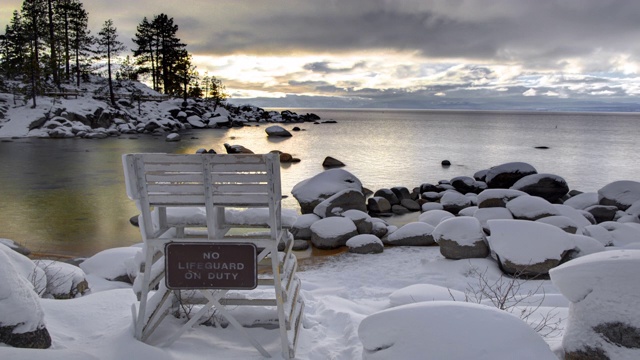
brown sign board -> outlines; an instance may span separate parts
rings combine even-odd
[[[225,289],[248,290],[257,288],[257,250],[255,245],[250,243],[204,243],[173,242],[165,244],[165,279],[167,288],[174,290],[183,289]]]

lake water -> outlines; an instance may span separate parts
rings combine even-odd
[[[225,143],[243,145],[258,153],[281,150],[302,159],[300,163],[282,166],[283,193],[288,195],[295,184],[322,171],[322,162],[327,155],[337,158],[370,189],[398,186],[415,187],[421,184],[464,175],[472,176],[476,171],[507,162],[520,161],[530,163],[541,173],[550,173],[562,176],[573,190],[594,191],[615,180],[640,180],[640,155],[637,144],[640,133],[640,114],[570,113],[521,113],[391,110],[314,110],[293,109],[299,113],[314,112],[326,120],[336,120],[338,124],[285,124],[288,129],[298,126],[304,129],[288,139],[274,140],[266,138],[265,125],[223,130],[207,129],[183,133],[183,140],[176,143],[165,142],[163,137],[125,136],[100,140],[26,138],[0,142],[0,238],[14,239],[38,253],[74,256],[88,256],[106,248],[131,245],[140,242],[139,230],[129,224],[129,218],[137,213],[135,205],[126,197],[121,159],[123,153],[145,152],[192,153],[203,146],[223,153]],[[285,207],[297,208],[296,200],[291,197],[285,199]],[[440,164],[443,159],[451,160],[452,166],[445,168]],[[535,146],[548,146],[548,150],[538,150]]]

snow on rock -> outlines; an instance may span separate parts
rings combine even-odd
[[[436,245],[432,235],[434,227],[424,222],[413,222],[404,225],[397,230],[393,232],[385,238],[387,244],[391,245],[412,246],[423,246]]]
[[[489,230],[488,223],[487,225],[488,220],[497,219],[513,219],[513,216],[509,210],[503,207],[491,207],[487,208],[479,208],[473,213],[473,217],[479,220],[483,228],[487,231]]]
[[[30,282],[34,290],[39,296],[45,293],[47,285],[47,278],[45,272],[36,265],[32,260],[25,256],[0,243],[0,252],[5,253],[12,263],[16,270],[22,277]]]
[[[489,169],[484,180],[489,188],[503,188],[507,189],[514,185],[518,180],[528,175],[536,174],[537,170],[530,164],[522,162],[510,162],[512,163],[507,163],[496,166]]]
[[[434,239],[440,247],[440,252],[445,258],[458,260],[458,259],[481,258],[487,257],[490,253],[480,221],[473,217],[456,217],[454,218],[446,219],[436,226],[432,233]]]
[[[371,216],[365,212],[360,210],[352,209],[346,211],[342,213],[342,217],[343,216],[352,220],[356,226],[359,234],[371,234],[373,230],[373,221]]]
[[[457,215],[460,216],[473,216],[474,214],[478,209],[478,207],[476,206],[471,206],[461,210]],[[425,211],[424,209],[423,211]]]
[[[607,230],[613,239],[611,243],[615,246],[625,246],[636,242],[640,242],[640,229],[630,224],[610,221],[598,224]]]
[[[571,207],[578,210],[583,210],[591,206],[599,204],[598,194],[595,192],[588,192],[579,194],[572,197],[563,202],[563,204]]]
[[[0,251],[0,310],[0,342],[15,347],[44,348],[49,348],[51,344],[51,339],[44,323],[44,313],[39,300],[38,294],[34,291],[33,286],[16,267],[12,258],[4,251]]]
[[[321,219],[320,217],[314,214],[306,214],[298,216],[296,220],[292,225],[290,231],[295,239],[306,240],[310,240],[312,236],[310,228],[315,222]]]
[[[89,290],[89,285],[83,270],[76,266],[58,261],[50,260],[34,260],[35,264],[45,272],[47,279],[47,284],[45,296],[49,296],[58,299],[68,299],[81,296]]]
[[[361,190],[358,190],[349,188],[340,191],[319,203],[318,205],[314,207],[313,212],[315,214],[322,218],[339,215],[348,210],[355,210],[366,211],[365,198]]]
[[[419,215],[418,221],[426,223],[434,227],[438,225],[442,221],[446,219],[456,216],[445,210],[430,210],[423,213]]]
[[[535,276],[548,273],[549,269],[559,265],[567,253],[575,248],[575,244],[569,234],[554,226],[537,222],[520,220],[489,220],[488,223],[492,234],[488,239],[491,250],[498,256],[504,270],[509,274],[525,276]]]
[[[549,174],[531,174],[519,179],[510,189],[520,190],[532,196],[539,196],[550,202],[554,203],[558,201],[569,192],[569,188],[564,178],[557,175]]]
[[[415,284],[397,290],[390,294],[389,299],[391,308],[404,305],[428,301],[465,301],[466,296],[464,292],[432,284]]]
[[[346,242],[346,246],[349,248],[349,252],[363,254],[369,254],[380,253],[384,251],[384,246],[381,240],[377,237],[373,235],[369,234],[361,234],[355,236],[351,238]]]
[[[479,208],[498,207],[505,207],[506,203],[511,200],[520,196],[527,195],[526,193],[518,190],[508,189],[487,189],[478,194],[477,198],[478,206]]]
[[[349,172],[342,169],[329,169],[318,174],[308,179],[302,181],[295,185],[291,192],[299,203],[303,214],[312,213],[314,208],[322,201],[343,190],[348,189],[354,189],[362,192],[362,184],[359,179]]]
[[[635,202],[640,200],[640,182],[623,180],[621,181],[616,181],[609,184],[598,190],[598,197],[600,205],[612,205],[617,207],[621,210],[625,210],[631,206]]]
[[[583,214],[584,211],[576,209],[567,205],[563,204],[554,204],[554,206],[561,216],[569,217],[577,226],[577,231],[580,232],[584,227],[592,224]]]
[[[401,359],[405,360],[420,359],[463,359],[486,360],[502,359],[537,360],[558,360],[542,338],[530,326],[513,315],[498,309],[483,305],[450,301],[435,301],[418,303],[391,308],[366,317],[359,325],[358,334],[364,348],[363,359]]]
[[[94,275],[112,281],[121,281],[131,283],[135,275],[135,269],[131,269],[130,263],[142,249],[136,247],[119,247],[105,250],[98,253],[87,259],[80,264],[80,268],[87,274]]]
[[[640,358],[640,313],[637,307],[637,301],[640,296],[640,281],[638,281],[638,270],[640,266],[640,250],[612,250],[589,255],[572,260],[550,271],[551,280],[561,293],[571,301],[568,322],[562,342],[566,358],[583,358],[636,359]]]
[[[578,226],[573,220],[568,217],[564,216],[550,216],[546,217],[536,220],[536,222],[544,223],[555,226],[563,230],[568,233],[572,234],[576,234],[578,230]]]
[[[467,207],[472,206],[472,199],[456,191],[452,190],[450,191],[446,191],[442,196],[439,203],[443,206],[443,210],[456,214],[461,210]]]
[[[181,140],[181,135],[177,133],[170,133],[170,134],[166,136],[165,141],[170,142],[177,142]]]
[[[549,216],[560,215],[560,212],[550,203],[544,199],[539,197],[526,195],[518,197],[507,202],[505,206],[513,215],[514,219],[535,220]]]
[[[315,222],[310,228],[312,234],[311,241],[314,246],[320,249],[334,249],[346,245],[347,240],[357,235],[357,229],[352,220],[342,217],[329,217]]]
[[[443,210],[443,205],[437,202],[428,202],[423,204],[422,203],[421,210],[422,212],[426,212],[432,210]],[[469,208],[466,208],[461,211],[463,211]]]
[[[578,257],[600,252],[605,250],[605,246],[599,241],[589,236],[583,235],[574,234],[570,234],[570,236],[573,240],[576,246],[576,251],[572,255],[572,257]]]
[[[607,229],[600,225],[589,225],[584,228],[582,232],[583,234],[592,238],[600,242],[604,246],[613,246],[614,239]]]

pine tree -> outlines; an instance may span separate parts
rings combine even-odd
[[[113,25],[113,21],[109,18],[104,24],[98,35],[97,41],[98,47],[98,54],[106,58],[106,62],[108,77],[108,81],[109,95],[112,106],[117,107],[115,100],[115,97],[113,89],[112,72],[112,57],[114,57],[126,49],[121,42],[117,40],[118,35],[117,30]]]
[[[76,78],[76,86],[80,87],[81,78],[82,74],[90,67],[90,57],[92,54],[92,47],[95,42],[88,29],[88,14],[84,9],[81,2],[73,0],[68,4],[68,29],[69,35],[68,39],[70,52],[72,52],[75,65],[74,70]]]
[[[0,65],[4,74],[10,79],[14,79],[27,71],[25,66],[29,57],[29,42],[24,27],[25,26],[21,14],[16,9],[13,14],[10,24],[6,26],[3,38],[2,55],[2,64]]]
[[[45,18],[46,10],[46,2],[43,0],[24,0],[22,7],[22,12],[24,28],[23,29],[27,38],[30,43],[29,58],[25,68],[31,80],[31,87],[30,91],[34,109],[36,106],[36,98],[40,91],[40,86],[41,80],[40,76],[41,72],[40,56],[43,46],[44,30],[47,29]]]
[[[138,64],[143,66],[141,70],[145,73],[150,73],[154,83],[154,89],[161,90],[166,94],[174,95],[178,95],[182,94],[182,79],[176,75],[176,67],[179,61],[186,56],[186,51],[185,46],[176,35],[178,29],[178,25],[174,24],[173,18],[169,18],[166,14],[161,14],[154,17],[150,23],[146,17],[142,21],[138,26],[136,36],[133,40],[138,47],[134,51]]]

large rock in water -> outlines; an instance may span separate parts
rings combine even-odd
[[[637,302],[640,295],[640,281],[638,281],[638,269],[640,269],[640,250],[612,250],[589,255],[572,260],[550,271],[550,276],[553,283],[570,302],[568,324],[564,333],[562,344],[565,352],[565,359],[640,359],[640,312],[637,307]]]
[[[403,246],[425,246],[436,245],[432,235],[434,227],[424,222],[414,222],[406,224],[385,238],[386,243],[390,245]]]
[[[315,207],[323,201],[337,193],[346,189],[354,189],[363,192],[362,184],[359,179],[347,171],[342,169],[329,169],[310,178],[302,181],[294,186],[291,192],[300,205],[302,214],[312,213]]]
[[[486,175],[485,182],[489,188],[503,188],[507,189],[514,185],[519,180],[527,175],[536,174],[537,170],[529,164],[522,162],[514,162],[510,163],[507,163],[490,168]]]
[[[556,203],[565,195],[569,192],[569,188],[565,180],[560,176],[549,174],[533,174],[524,177],[517,181],[511,188],[517,190],[522,191],[530,195],[540,197],[552,203]]]
[[[355,210],[366,211],[365,198],[361,191],[354,189],[346,189],[337,193],[323,201],[314,208],[313,213],[322,218],[339,215],[348,210]]]
[[[534,277],[548,274],[549,270],[559,265],[576,246],[569,234],[557,227],[539,222],[520,220],[489,220],[488,223],[491,233],[489,240],[490,249],[498,256],[503,272],[520,277]]]
[[[40,304],[38,295],[34,292],[33,285],[21,275],[14,265],[11,259],[4,251],[0,250],[0,310],[0,342],[10,346],[24,348],[38,348],[42,349],[51,347],[51,338],[44,324],[44,313]]]
[[[277,125],[272,125],[274,126],[267,127],[265,130],[266,134],[267,132],[268,137],[292,137],[292,134],[287,130],[282,127]]]

